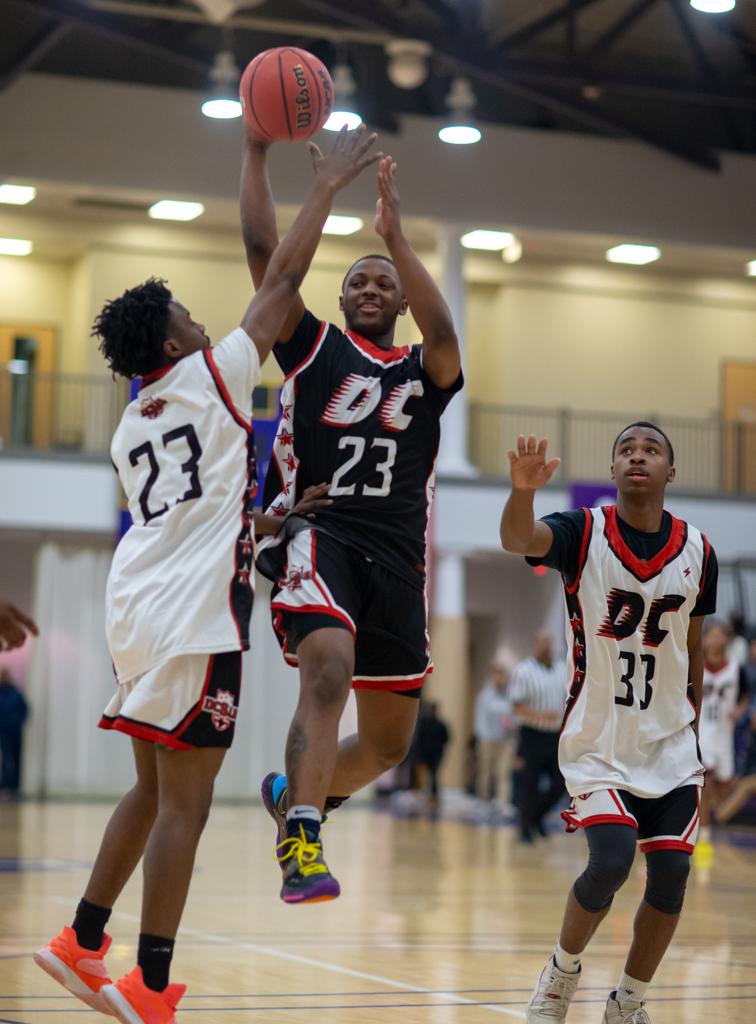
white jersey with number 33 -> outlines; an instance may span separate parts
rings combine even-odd
[[[109,575],[106,598],[106,633],[118,680],[125,682],[174,656],[248,649],[252,599],[254,543],[252,512],[256,483],[252,421],[252,392],[260,377],[258,350],[240,327],[213,348],[197,352],[144,378],[138,397],[127,406],[111,443],[111,456],[127,498],[133,523],[117,547]]]
[[[578,578],[565,588],[571,685],[559,749],[559,761],[570,795],[577,796],[601,789],[622,789],[641,797],[658,797],[688,783],[704,784],[694,728],[695,710],[690,697],[687,637],[691,613],[704,586],[711,548],[705,537],[692,526],[673,517],[668,541],[656,556],[646,562],[634,555],[619,531],[615,506],[587,510]]]

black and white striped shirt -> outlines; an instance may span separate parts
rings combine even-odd
[[[528,726],[544,732],[559,732],[564,711],[567,692],[566,665],[563,661],[555,660],[549,668],[534,657],[530,656],[517,666],[508,690],[508,695],[513,704],[521,704],[538,714],[552,714],[557,716],[553,725],[541,725],[528,722]]]

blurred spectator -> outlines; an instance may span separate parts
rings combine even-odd
[[[750,639],[748,653],[748,657],[745,663],[744,667],[749,693],[752,699],[756,699],[756,632],[752,632]]]
[[[735,725],[748,708],[749,698],[744,667],[728,656],[729,629],[723,621],[711,618],[706,624],[702,640],[704,659],[703,696],[699,728],[699,741],[702,759],[706,772],[706,783],[702,795],[699,840],[702,845],[710,842],[711,836],[710,821],[711,811],[717,808],[730,788],[735,774]]]
[[[437,812],[439,804],[439,794],[438,775],[450,734],[448,727],[439,717],[437,702],[422,702],[412,746],[415,775],[423,789],[429,783],[430,795],[430,808],[433,815]],[[427,773],[428,780],[421,777]]]
[[[541,630],[534,636],[533,655],[517,665],[508,694],[521,725],[519,752],[524,762],[520,808],[520,837],[523,842],[532,843],[534,830],[545,836],[544,817],[564,793],[564,782],[558,766],[558,751],[559,733],[564,713],[566,694],[566,663],[553,658],[551,635],[545,630]],[[545,788],[540,787],[542,775],[546,780]]]
[[[740,664],[745,664],[748,660],[748,642],[746,638],[745,619],[739,612],[732,612],[729,617],[730,631],[730,635],[727,652],[728,658]]]
[[[511,804],[511,776],[515,750],[516,728],[511,701],[507,694],[508,676],[507,670],[501,664],[492,664],[487,677],[477,696],[475,704],[475,732],[478,752],[477,775],[477,795],[483,801],[492,801],[498,798],[500,803],[506,807]]]
[[[21,769],[22,743],[22,729],[28,714],[28,705],[23,695],[13,682],[7,669],[3,668],[0,673],[0,795],[5,799],[16,799],[19,793]]]

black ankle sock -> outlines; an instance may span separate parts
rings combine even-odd
[[[168,985],[175,940],[144,933],[140,933],[139,940],[137,963],[141,967],[144,982],[147,987],[161,993]]]
[[[111,909],[104,908],[91,903],[82,898],[78,905],[72,927],[76,935],[78,944],[87,950],[99,950],[103,940],[104,929],[111,915]]]
[[[320,823],[313,818],[297,818],[287,819],[287,838],[301,838],[300,827],[304,829],[305,835],[309,842],[317,842],[320,838]]]
[[[324,810],[327,813],[336,809],[342,805],[345,801],[349,799],[349,796],[328,796],[325,801]]]

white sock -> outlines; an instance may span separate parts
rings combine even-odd
[[[574,974],[580,970],[581,954],[575,954],[567,952],[558,942],[555,949],[554,958],[556,966],[561,972]]]
[[[647,990],[649,983],[640,981],[631,977],[623,972],[617,985],[617,999],[621,1007],[627,1004],[638,1003],[642,1002]]]
[[[322,820],[321,812],[315,806],[309,805],[295,805],[287,810],[286,817],[287,821],[302,819],[314,820],[319,824]]]

